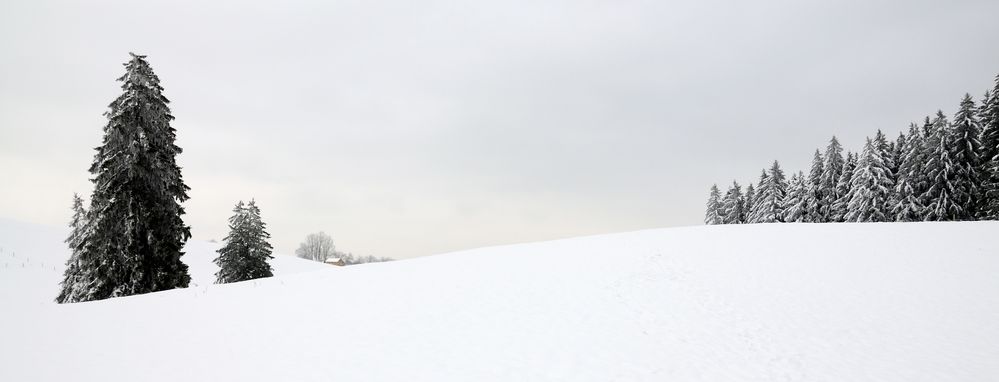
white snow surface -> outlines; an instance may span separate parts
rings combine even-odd
[[[61,305],[51,303],[67,252],[61,242],[62,231],[0,221],[0,381],[791,381],[999,381],[999,223],[771,224],[669,228],[472,250],[409,260],[334,268],[289,257],[276,257],[274,278],[226,285],[211,285],[213,245],[193,242],[186,250],[197,287],[88,303]]]

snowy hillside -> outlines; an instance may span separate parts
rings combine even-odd
[[[279,275],[271,279],[208,287],[204,267],[195,272],[199,287],[111,300],[60,306],[50,302],[54,293],[51,266],[61,270],[61,234],[45,242],[39,234],[25,241],[17,226],[5,223],[0,232],[1,265],[0,372],[1,381],[59,380],[232,381],[832,381],[982,381],[999,379],[999,252],[995,239],[999,222],[964,223],[727,225],[653,230],[474,250],[418,259]],[[191,246],[188,259],[211,257],[209,246]],[[17,246],[16,258],[6,251]]]
[[[63,241],[69,232],[69,228],[48,227],[0,219],[0,302],[7,304],[51,304],[58,293],[69,251]],[[218,268],[213,262],[220,244],[197,241],[189,241],[185,249],[189,253],[182,258],[189,267],[189,272],[192,277],[191,287],[213,285]],[[327,265],[287,256],[276,256],[271,262],[276,275],[289,274],[315,270],[328,269]]]

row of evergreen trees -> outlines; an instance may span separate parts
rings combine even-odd
[[[190,281],[187,265],[181,261],[183,246],[190,237],[190,227],[183,222],[184,209],[180,204],[187,200],[189,188],[184,182],[175,157],[183,151],[175,143],[177,134],[170,124],[173,119],[159,79],[143,56],[130,53],[131,60],[124,64],[126,73],[119,79],[123,93],[109,105],[103,138],[89,170],[93,176],[94,190],[87,210],[79,196],[74,196],[71,234],[67,240],[71,253],[56,301],[60,303],[87,301],[187,287]],[[252,271],[233,271],[231,264],[244,264],[243,256],[266,260],[271,253],[258,211],[252,202],[247,208],[237,207],[238,218],[232,227],[241,231],[230,234],[228,245],[221,250],[218,263],[224,265],[218,276],[219,282],[236,281],[242,277],[270,275],[270,268],[256,264]],[[251,232],[258,237],[250,238],[246,232]]]
[[[868,137],[861,153],[847,152],[845,156],[838,140],[834,136],[823,153],[816,149],[809,174],[795,173],[788,179],[776,160],[769,170],[762,171],[758,183],[748,185],[745,190],[734,181],[723,196],[716,184],[711,187],[704,220],[706,224],[766,223],[775,222],[885,222],[991,220],[999,220],[999,75],[992,90],[987,92],[978,106],[970,95],[965,95],[952,122],[939,110],[934,117],[927,117],[921,125],[913,123],[892,142],[879,130],[873,139]]]

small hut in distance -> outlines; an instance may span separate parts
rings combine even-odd
[[[338,266],[344,266],[346,265],[343,259],[344,258],[336,257],[330,257],[325,260],[324,263],[329,265]]]

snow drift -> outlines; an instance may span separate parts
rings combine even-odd
[[[276,278],[220,286],[210,285],[212,246],[192,242],[187,256],[197,287],[89,303],[58,305],[51,303],[66,255],[59,235],[27,234],[23,224],[0,223],[0,307],[0,380],[293,381],[517,381],[534,380],[599,381],[978,381],[999,379],[999,251],[994,244],[999,222],[960,223],[822,224],[735,225],[664,229],[472,250],[412,260],[334,268],[278,256]]]

